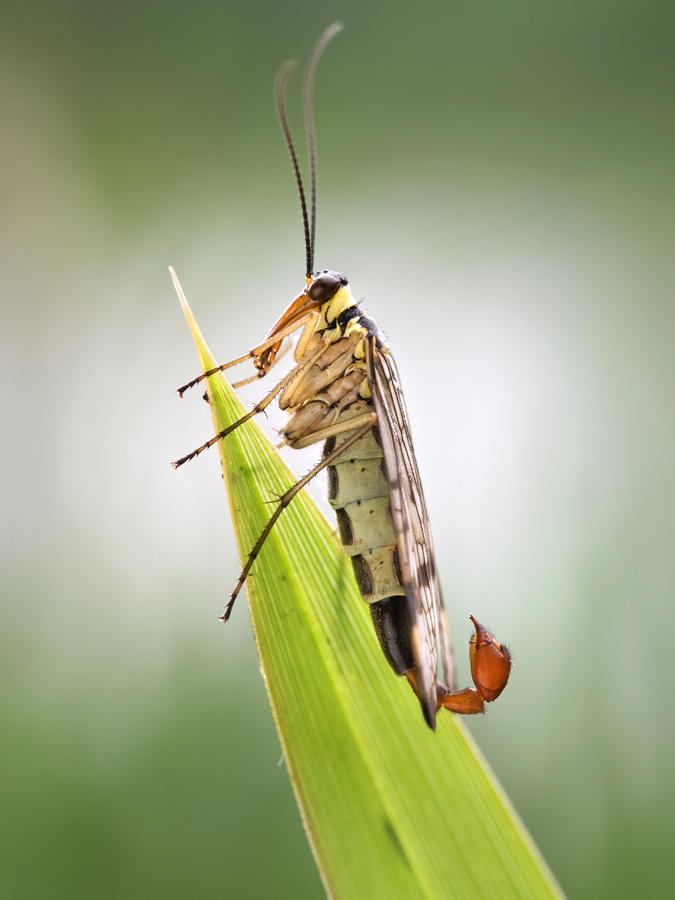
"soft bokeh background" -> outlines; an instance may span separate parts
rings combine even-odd
[[[674,793],[672,687],[675,481],[673,259],[673,5],[650,0],[374,2],[60,2],[5,0],[0,15],[2,390],[3,606],[0,655],[2,853],[0,891],[6,898],[319,898],[323,893],[302,831],[267,705],[244,603],[226,630],[215,621],[239,568],[215,453],[174,474],[167,463],[208,437],[211,417],[196,393],[180,402],[174,388],[196,373],[196,357],[166,270],[173,263],[214,352],[225,360],[257,342],[302,283],[304,259],[297,197],[272,105],[272,79],[286,57],[305,58],[318,35],[337,17],[347,24],[322,61],[315,93],[321,184],[317,266],[340,269],[389,336],[403,374],[463,676],[468,681],[464,644],[472,611],[514,649],[516,666],[509,690],[472,731],[570,898],[672,897]],[[291,115],[299,135],[299,78],[289,89]],[[310,457],[291,462],[302,474]]]

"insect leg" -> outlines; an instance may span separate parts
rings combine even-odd
[[[199,383],[206,378],[210,376],[218,373],[243,362],[253,357],[253,351],[249,351],[246,355],[219,366],[206,372],[189,382],[176,389],[181,399],[186,391]]]
[[[294,358],[297,363],[305,356],[309,342],[314,332],[315,327],[319,319],[319,313],[314,312],[297,322],[293,327],[293,331],[304,322],[303,330],[299,340],[294,351]],[[234,388],[238,388],[264,377],[272,367],[277,364],[287,351],[288,348],[273,357],[267,368],[264,367],[254,375],[247,379],[237,382],[232,385]],[[250,352],[257,355],[257,351],[263,352],[269,346],[264,344]],[[286,328],[284,335],[288,330]]]
[[[343,433],[368,422],[372,425],[376,420],[376,413],[367,413],[327,427],[312,433],[307,436],[294,441],[289,445],[296,449],[303,449],[315,443]]]
[[[237,382],[232,383],[233,388],[237,389],[260,379],[275,365],[284,357],[290,348],[288,344],[282,351],[275,356],[268,370],[263,372],[258,371],[255,375]],[[295,361],[299,361],[300,357]]]
[[[186,391],[208,377],[218,373],[245,361],[249,359],[253,359],[276,344],[280,344],[282,340],[296,330],[300,325],[304,325],[308,321],[304,318],[280,331],[274,338],[264,342],[246,353],[245,355],[214,368],[202,374],[191,381],[176,389],[181,398]],[[240,385],[249,381],[257,380],[267,374],[271,366],[266,369],[247,381],[239,383]]]
[[[175,469],[194,458],[217,442],[225,437],[245,422],[260,412],[264,410],[289,382],[303,374],[305,370],[313,365],[320,357],[328,345],[328,340],[321,342],[314,353],[300,363],[290,372],[260,401],[245,415],[222,431],[217,433],[214,437],[184,457],[170,464]]]
[[[184,392],[208,377],[245,361],[259,356],[266,350],[279,343],[299,327],[306,324],[311,320],[316,322],[318,315],[313,311],[275,333],[273,337],[268,339],[242,356],[219,366],[202,374],[196,378],[180,387],[177,392],[182,397]],[[181,301],[186,303],[185,296],[174,270],[170,266],[170,271],[174,286]],[[268,372],[272,365],[268,366],[251,380],[262,377]]]
[[[375,423],[376,419],[375,412],[360,418],[368,418],[367,422],[342,443],[339,447],[323,459],[305,476],[294,485],[279,498],[279,504],[250,553],[225,610],[220,620],[225,622],[229,619],[233,606],[249,572],[264,543],[284,509],[288,506],[294,497],[323,469],[328,466],[350,446],[364,436]],[[352,419],[343,425],[342,431],[351,430],[356,419]],[[346,429],[344,425],[350,426]]]
[[[306,353],[309,343],[309,342],[314,332],[314,329],[320,317],[318,312],[309,318],[304,327],[294,352],[294,358],[299,362]]]

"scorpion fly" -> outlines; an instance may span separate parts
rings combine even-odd
[[[276,83],[276,107],[291,159],[302,208],[306,255],[306,285],[276,321],[262,342],[243,356],[212,369],[179,388],[179,396],[205,378],[250,359],[257,372],[234,387],[265,377],[278,359],[283,339],[302,328],[294,353],[295,366],[248,414],[172,465],[176,469],[222,439],[277,399],[280,407],[291,415],[283,431],[284,444],[297,449],[324,441],[322,460],[283,496],[247,560],[221,620],[228,620],[238,593],[273,526],[295,495],[320,471],[327,468],[329,505],[335,510],[341,542],[351,561],[360,594],[369,606],[373,626],[385,658],[397,676],[405,676],[419,700],[427,725],[435,729],[437,711],[442,707],[463,715],[484,712],[485,704],[497,698],[507,684],[511,664],[508,650],[497,642],[472,615],[475,632],[469,645],[473,688],[457,691],[448,627],[436,573],[430,528],[397,368],[383,334],[374,322],[356,305],[346,276],[333,270],[314,271],[316,207],[316,160],[313,115],[313,84],[317,63],[328,42],[343,26],[336,22],[321,36],[310,57],[304,81],[304,113],[310,164],[310,205],[308,210],[300,169],[285,110],[285,84],[296,63],[288,62],[280,70]],[[437,650],[441,655],[445,685],[437,680]],[[170,270],[177,290],[182,293],[174,271]]]

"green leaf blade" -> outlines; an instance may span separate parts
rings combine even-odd
[[[270,701],[301,813],[327,892],[337,900],[433,900],[437,898],[538,900],[563,897],[532,842],[460,722],[452,714],[440,713],[436,734],[426,727],[416,698],[405,681],[394,677],[380,651],[366,606],[356,589],[350,563],[324,518],[303,491],[282,514],[255,563],[246,584],[252,622]],[[245,559],[271,515],[273,492],[280,494],[296,481],[258,426],[248,421],[218,444],[241,559]],[[247,412],[224,377],[209,377],[209,397],[216,431],[223,429]],[[209,351],[183,296],[180,296],[204,372],[217,365]]]

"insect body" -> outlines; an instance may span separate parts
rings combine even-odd
[[[310,59],[305,84],[305,115],[309,141],[312,178],[312,217],[308,217],[299,169],[284,110],[284,86],[291,67],[282,68],[277,83],[277,107],[296,173],[305,224],[307,267],[305,288],[290,304],[260,345],[238,359],[203,374],[178,390],[180,394],[206,377],[251,358],[261,378],[275,363],[283,339],[302,327],[294,353],[295,367],[243,418],[176,463],[176,468],[222,439],[278,397],[279,406],[291,414],[283,432],[284,443],[298,449],[324,441],[322,461],[285,494],[249,556],[222,619],[229,617],[234,601],[276,520],[295,495],[322,469],[328,469],[329,501],[336,513],[341,541],[351,560],[358,588],[370,609],[372,621],[384,655],[396,675],[405,675],[418,697],[427,723],[434,729],[437,711],[441,706],[458,713],[482,713],[485,703],[497,698],[506,685],[510,670],[509,653],[472,617],[475,629],[470,651],[474,688],[456,692],[450,641],[435,568],[431,535],[404,402],[395,364],[380,329],[356,304],[346,277],[328,269],[313,274],[315,210],[315,162],[311,105],[313,74],[322,49],[341,26],[332,26],[321,38]],[[437,643],[440,647],[445,683],[437,681]]]

